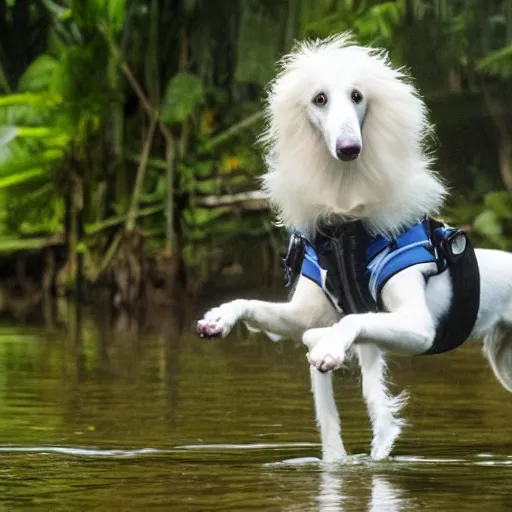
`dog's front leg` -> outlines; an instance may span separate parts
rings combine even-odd
[[[322,373],[310,366],[311,389],[313,394],[317,424],[320,430],[322,446],[322,458],[324,462],[330,463],[339,461],[345,458],[347,454],[342,441],[341,434],[341,424],[334,396],[332,379],[333,377],[332,372]]]
[[[372,342],[384,351],[406,355],[420,354],[429,349],[434,340],[436,329],[436,322],[429,310],[426,302],[424,277],[418,269],[411,267],[391,279],[385,286],[383,292],[384,304],[389,312],[377,313],[351,314],[344,317],[331,328],[308,331],[303,335],[303,340],[309,347],[308,359],[311,365],[321,371],[335,370],[342,365],[347,351],[353,343],[364,342]]]
[[[307,329],[332,325],[339,320],[340,316],[333,307],[319,287],[307,278],[300,277],[290,302],[276,303],[255,300],[239,299],[226,303],[207,312],[202,319],[197,322],[197,330],[200,335],[210,337],[221,336],[226,337],[237,322],[243,320],[251,330],[261,331],[286,337],[300,337]]]

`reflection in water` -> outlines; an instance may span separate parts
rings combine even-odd
[[[342,504],[345,498],[343,492],[344,484],[343,477],[339,472],[327,469],[325,469],[321,474],[319,492],[317,499],[318,507],[320,511],[332,512],[341,511],[343,510]]]
[[[371,500],[367,510],[370,512],[398,512],[404,509],[406,501],[401,495],[397,487],[393,486],[387,479],[379,475],[374,475],[372,478],[372,485]]]
[[[362,487],[366,487],[365,483],[352,479],[348,482],[340,469],[327,469],[321,472],[319,492],[316,500],[319,512],[341,512],[351,510],[355,510],[354,505],[358,510],[372,512],[401,512],[407,503],[396,486],[392,485],[388,479],[382,475],[367,475],[370,482],[370,496],[367,498],[361,494]]]

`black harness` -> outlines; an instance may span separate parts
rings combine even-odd
[[[380,293],[387,280],[400,271],[410,266],[430,261],[436,263],[436,272],[425,277],[426,283],[431,276],[449,271],[453,294],[449,310],[439,322],[433,346],[424,354],[439,354],[455,349],[463,343],[471,334],[478,314],[480,298],[480,277],[475,251],[467,234],[461,230],[450,228],[432,218],[426,218],[421,225],[424,241],[424,256],[415,257],[388,270],[379,282],[378,293],[374,297],[370,291],[371,260],[378,254],[383,238],[370,235],[361,221],[324,225],[319,228],[312,243],[299,233],[292,235],[284,262],[287,285],[300,273],[312,279],[311,265],[315,264],[326,273],[325,283],[317,277],[313,279],[324,291],[337,308],[346,314],[386,311]],[[388,253],[402,250],[400,244],[403,237],[399,236],[385,243]]]

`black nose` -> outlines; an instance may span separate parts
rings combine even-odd
[[[336,154],[339,159],[343,161],[351,161],[357,158],[360,153],[361,149],[360,145],[350,145],[346,146],[340,145],[336,145]]]

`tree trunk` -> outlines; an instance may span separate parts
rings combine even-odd
[[[507,118],[505,106],[502,99],[493,97],[491,93],[484,86],[484,96],[497,134],[498,152],[500,172],[505,186],[510,195],[512,195],[512,131]]]
[[[288,0],[288,4],[287,15],[285,22],[284,41],[284,50],[288,52],[292,45],[297,33],[297,19],[299,14],[300,4],[299,0]]]
[[[79,172],[75,170],[70,171],[71,176],[69,189],[68,206],[69,210],[68,215],[67,244],[68,255],[67,256],[67,280],[66,287],[68,292],[75,293],[78,291],[79,283],[81,276],[81,258],[78,253],[78,244],[80,239],[83,234],[82,218],[83,200],[83,179]]]

